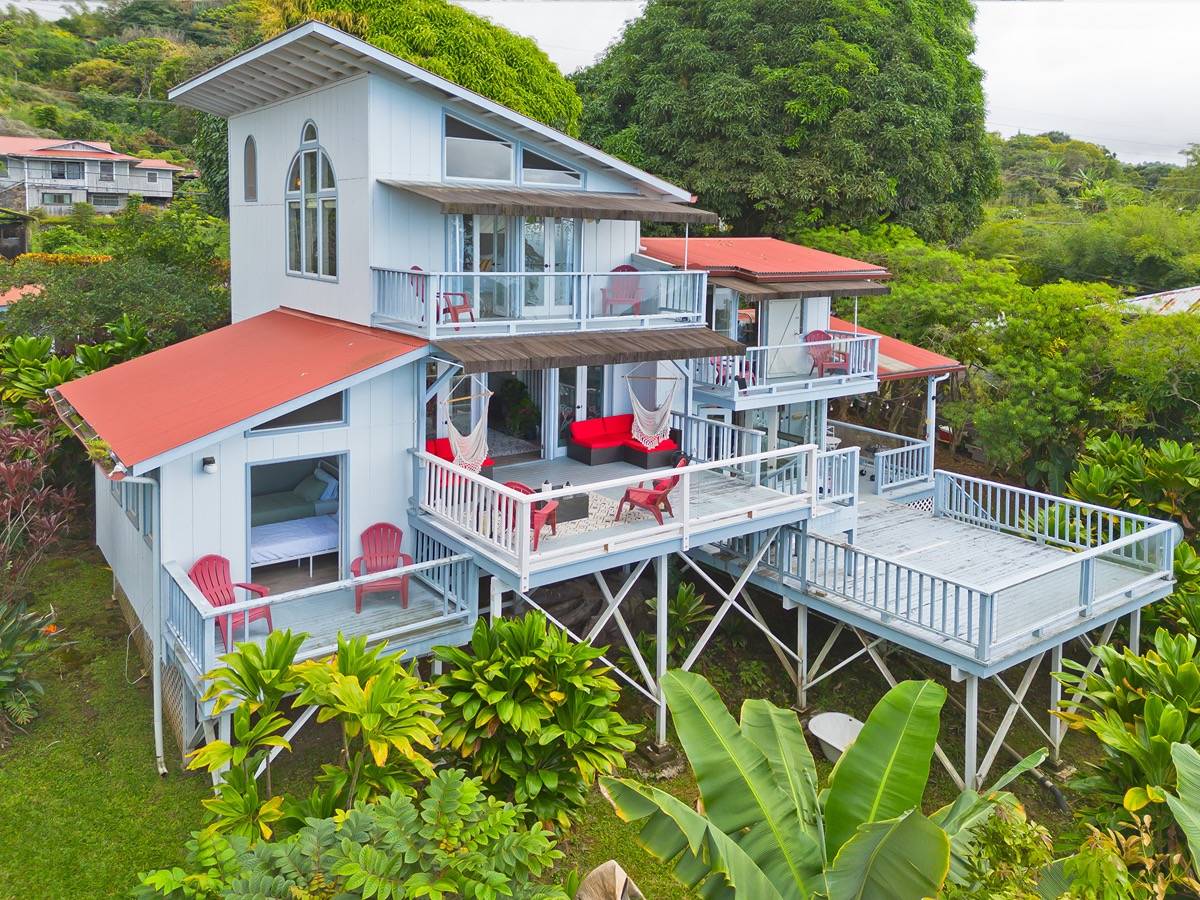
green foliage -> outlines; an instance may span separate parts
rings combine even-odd
[[[972,6],[964,0],[879,0],[875,3],[753,0],[722,0],[699,4],[682,0],[653,0],[598,63],[573,77],[585,101],[583,137],[606,150],[697,191],[701,204],[720,213],[738,234],[780,233],[797,222],[864,225],[882,221],[904,222],[928,237],[959,238],[980,222],[982,202],[995,188],[997,168],[984,128],[981,72],[969,59],[974,47]]]
[[[570,814],[583,805],[587,790],[597,775],[608,775],[624,764],[624,754],[634,749],[633,739],[642,727],[628,724],[615,708],[620,695],[616,684],[596,662],[604,651],[574,641],[539,614],[531,613],[519,619],[502,619],[492,624],[480,618],[468,648],[439,647],[433,652],[448,668],[437,683],[448,699],[443,706],[442,743],[499,795],[528,806],[531,818],[570,827]]]
[[[1173,635],[1160,628],[1154,636],[1153,645],[1143,656],[1107,645],[1092,648],[1100,663],[1091,675],[1080,664],[1064,659],[1065,672],[1054,675],[1068,690],[1079,693],[1083,701],[1078,712],[1057,712],[1073,729],[1090,731],[1102,743],[1104,754],[1088,777],[1081,778],[1073,785],[1086,792],[1085,813],[1092,822],[1111,828],[1151,809],[1161,830],[1172,825],[1171,810],[1166,806],[1164,792],[1176,788],[1176,771],[1171,749],[1176,741],[1200,747],[1200,640],[1192,634]]]
[[[268,37],[310,19],[320,20],[355,35],[385,50],[519,112],[571,134],[578,134],[581,104],[572,85],[531,39],[518,36],[445,0],[410,0],[402,5],[382,0],[282,0],[263,5],[264,33]]]
[[[962,861],[962,869],[945,886],[941,895],[946,900],[1039,900],[1037,889],[1041,870],[1052,861],[1053,840],[1046,829],[1029,819],[1020,804],[997,803],[991,816],[976,827],[970,847]]]
[[[471,897],[481,900],[567,900],[563,889],[533,883],[563,855],[555,849],[552,837],[538,825],[525,826],[521,808],[488,796],[481,781],[456,770],[443,770],[431,779],[419,801],[401,791],[368,803],[360,801],[344,815],[310,820],[292,837],[276,843],[261,842],[251,851],[243,840],[200,832],[189,841],[187,867],[143,873],[136,896],[182,898],[326,897],[354,898]]]
[[[711,605],[706,602],[704,595],[698,592],[694,584],[680,581],[674,593],[668,596],[667,647],[668,666],[681,666],[703,627],[713,616]],[[635,637],[638,649],[644,661],[653,660],[655,651],[655,636],[653,632],[641,631]],[[620,653],[620,665],[630,672],[636,664],[628,647],[622,646]],[[652,596],[646,599],[645,606],[651,621],[655,620],[657,613],[657,598]]]
[[[24,727],[37,716],[37,700],[43,692],[42,684],[30,674],[30,667],[39,657],[50,650],[52,637],[57,631],[53,614],[32,612],[22,603],[2,602],[0,606],[0,745],[9,726]]]
[[[759,699],[744,702],[740,722],[735,721],[708,682],[698,675],[673,670],[664,677],[663,688],[677,732],[698,782],[702,813],[656,788],[606,776],[600,785],[623,820],[636,824],[645,849],[671,867],[678,880],[708,897],[824,897],[833,900],[871,896],[918,899],[936,895],[950,872],[952,859],[961,860],[971,848],[973,831],[990,818],[996,802],[1012,803],[1011,796],[997,793],[1011,778],[1041,761],[1045,753],[1026,759],[984,797],[968,791],[929,818],[920,812],[946,691],[931,682],[904,682],[892,689],[870,715],[860,735],[836,765],[825,790],[819,791],[816,767],[795,714]]]

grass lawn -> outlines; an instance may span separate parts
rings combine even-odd
[[[203,824],[200,800],[208,791],[207,777],[181,772],[173,740],[167,736],[168,777],[160,778],[154,768],[149,678],[141,678],[140,656],[127,645],[127,625],[111,596],[111,575],[95,551],[81,544],[74,552],[47,562],[39,573],[39,602],[56,608],[64,646],[41,663],[38,674],[46,690],[39,717],[0,757],[0,899],[113,897],[127,895],[139,871],[178,864],[188,833]],[[620,861],[649,899],[662,900],[687,896],[662,865],[639,848],[632,829],[620,821],[596,790],[560,846],[566,855],[563,867],[585,871],[611,858]],[[752,631],[736,629],[720,634],[719,642],[697,664],[735,710],[746,696],[765,697],[782,706],[793,702],[792,686],[762,638]],[[864,718],[883,691],[883,682],[868,664],[860,661],[814,689],[811,702],[815,708],[836,709]],[[321,762],[334,760],[337,745],[332,726],[308,727],[296,738],[294,755],[285,755],[275,769],[277,789],[305,792]],[[1023,780],[1014,787],[1035,818],[1056,834],[1068,823],[1036,785]],[[961,718],[949,702],[943,713],[943,741],[952,758],[961,752]],[[935,764],[928,796],[930,808],[946,803],[956,792],[950,780]],[[697,796],[690,772],[658,784],[689,803]],[[1066,745],[1067,757],[1077,761],[1096,753],[1096,746],[1087,736],[1071,735]],[[996,722],[1003,711],[998,692],[981,691],[981,719]],[[1025,751],[1041,746],[1038,737],[1027,726],[1014,728],[1013,742]],[[892,658],[899,677],[920,677],[902,658]],[[998,776],[1010,762],[1001,756],[993,770]],[[822,779],[830,767],[820,760]]]

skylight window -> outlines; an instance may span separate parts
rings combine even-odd
[[[495,181],[512,181],[514,176],[514,148],[512,142],[453,117],[445,116],[445,177]]]
[[[522,148],[522,183],[562,187],[579,187],[583,179],[580,172],[532,151],[527,148]]]

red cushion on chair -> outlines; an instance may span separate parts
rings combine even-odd
[[[680,449],[678,444],[672,439],[668,437],[653,448],[647,449],[643,443],[631,437],[622,441],[622,445],[638,451],[646,453],[676,451]]]
[[[590,446],[589,441],[603,434],[603,419],[586,419],[573,422],[569,426],[572,439],[579,443]]]
[[[613,436],[629,437],[632,433],[633,421],[634,417],[633,414],[621,414],[607,417],[603,421],[606,434]]]

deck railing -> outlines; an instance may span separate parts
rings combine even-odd
[[[467,620],[472,610],[477,609],[478,574],[473,561],[465,554],[432,561],[420,562],[360,577],[345,579],[263,597],[252,597],[219,607],[213,607],[187,575],[182,565],[174,561],[163,562],[164,635],[186,659],[191,676],[197,681],[214,668],[226,649],[216,621],[223,618],[227,621],[231,648],[238,643],[251,640],[250,615],[243,615],[234,626],[234,614],[247,614],[264,608],[274,610],[284,605],[381,580],[407,575],[441,596],[441,610],[437,615],[404,625],[367,635],[371,642],[398,638],[411,631]],[[301,658],[312,658],[326,655],[336,650],[335,646],[303,647]]]
[[[504,333],[508,334],[616,328],[644,328],[704,323],[707,273],[698,271],[630,272],[502,272],[454,273],[388,269],[372,268],[375,317],[380,326],[395,325],[435,338]]]
[[[690,460],[701,462],[719,461],[758,454],[762,451],[765,438],[763,432],[729,424],[716,420],[672,412],[671,427],[678,430],[682,437],[681,448]]]
[[[927,481],[932,478],[934,460],[930,445],[927,441],[846,422],[830,420],[834,433],[845,443],[855,442],[865,454],[872,457],[875,475],[874,493],[883,494],[891,490]]]
[[[431,454],[413,450],[419,510],[481,552],[517,573],[526,585],[532,568],[547,568],[572,558],[588,558],[637,548],[670,539],[681,539],[684,549],[706,531],[775,514],[812,509],[811,485],[816,482],[816,447],[809,445],[704,462],[581,485],[565,486],[529,495],[512,489]],[[552,538],[548,529],[541,535],[537,551],[532,546],[533,508],[546,501],[586,498],[590,509],[593,498],[608,498],[614,510],[626,489],[647,486],[658,478],[678,476],[679,480],[668,496],[674,512],[660,526],[653,521],[610,522],[596,528],[596,537],[583,533],[579,539],[566,542]],[[709,490],[726,482],[745,488],[763,487],[760,472],[771,463],[782,464],[801,459],[802,478],[787,492],[773,488],[771,497],[760,491],[715,510],[703,511],[695,505],[707,498]]]
[[[693,368],[696,384],[737,397],[750,397],[762,394],[794,393],[853,382],[874,383],[878,376],[878,336],[856,334],[849,332],[832,332],[830,340],[750,347],[743,356],[719,356],[694,360]],[[825,363],[826,372],[822,374],[819,358],[837,361]]]
[[[816,461],[817,503],[854,506],[858,499],[858,447],[851,447],[830,451],[818,451]],[[763,484],[786,493],[807,491],[808,478],[802,469],[800,460],[793,460],[763,475]]]

